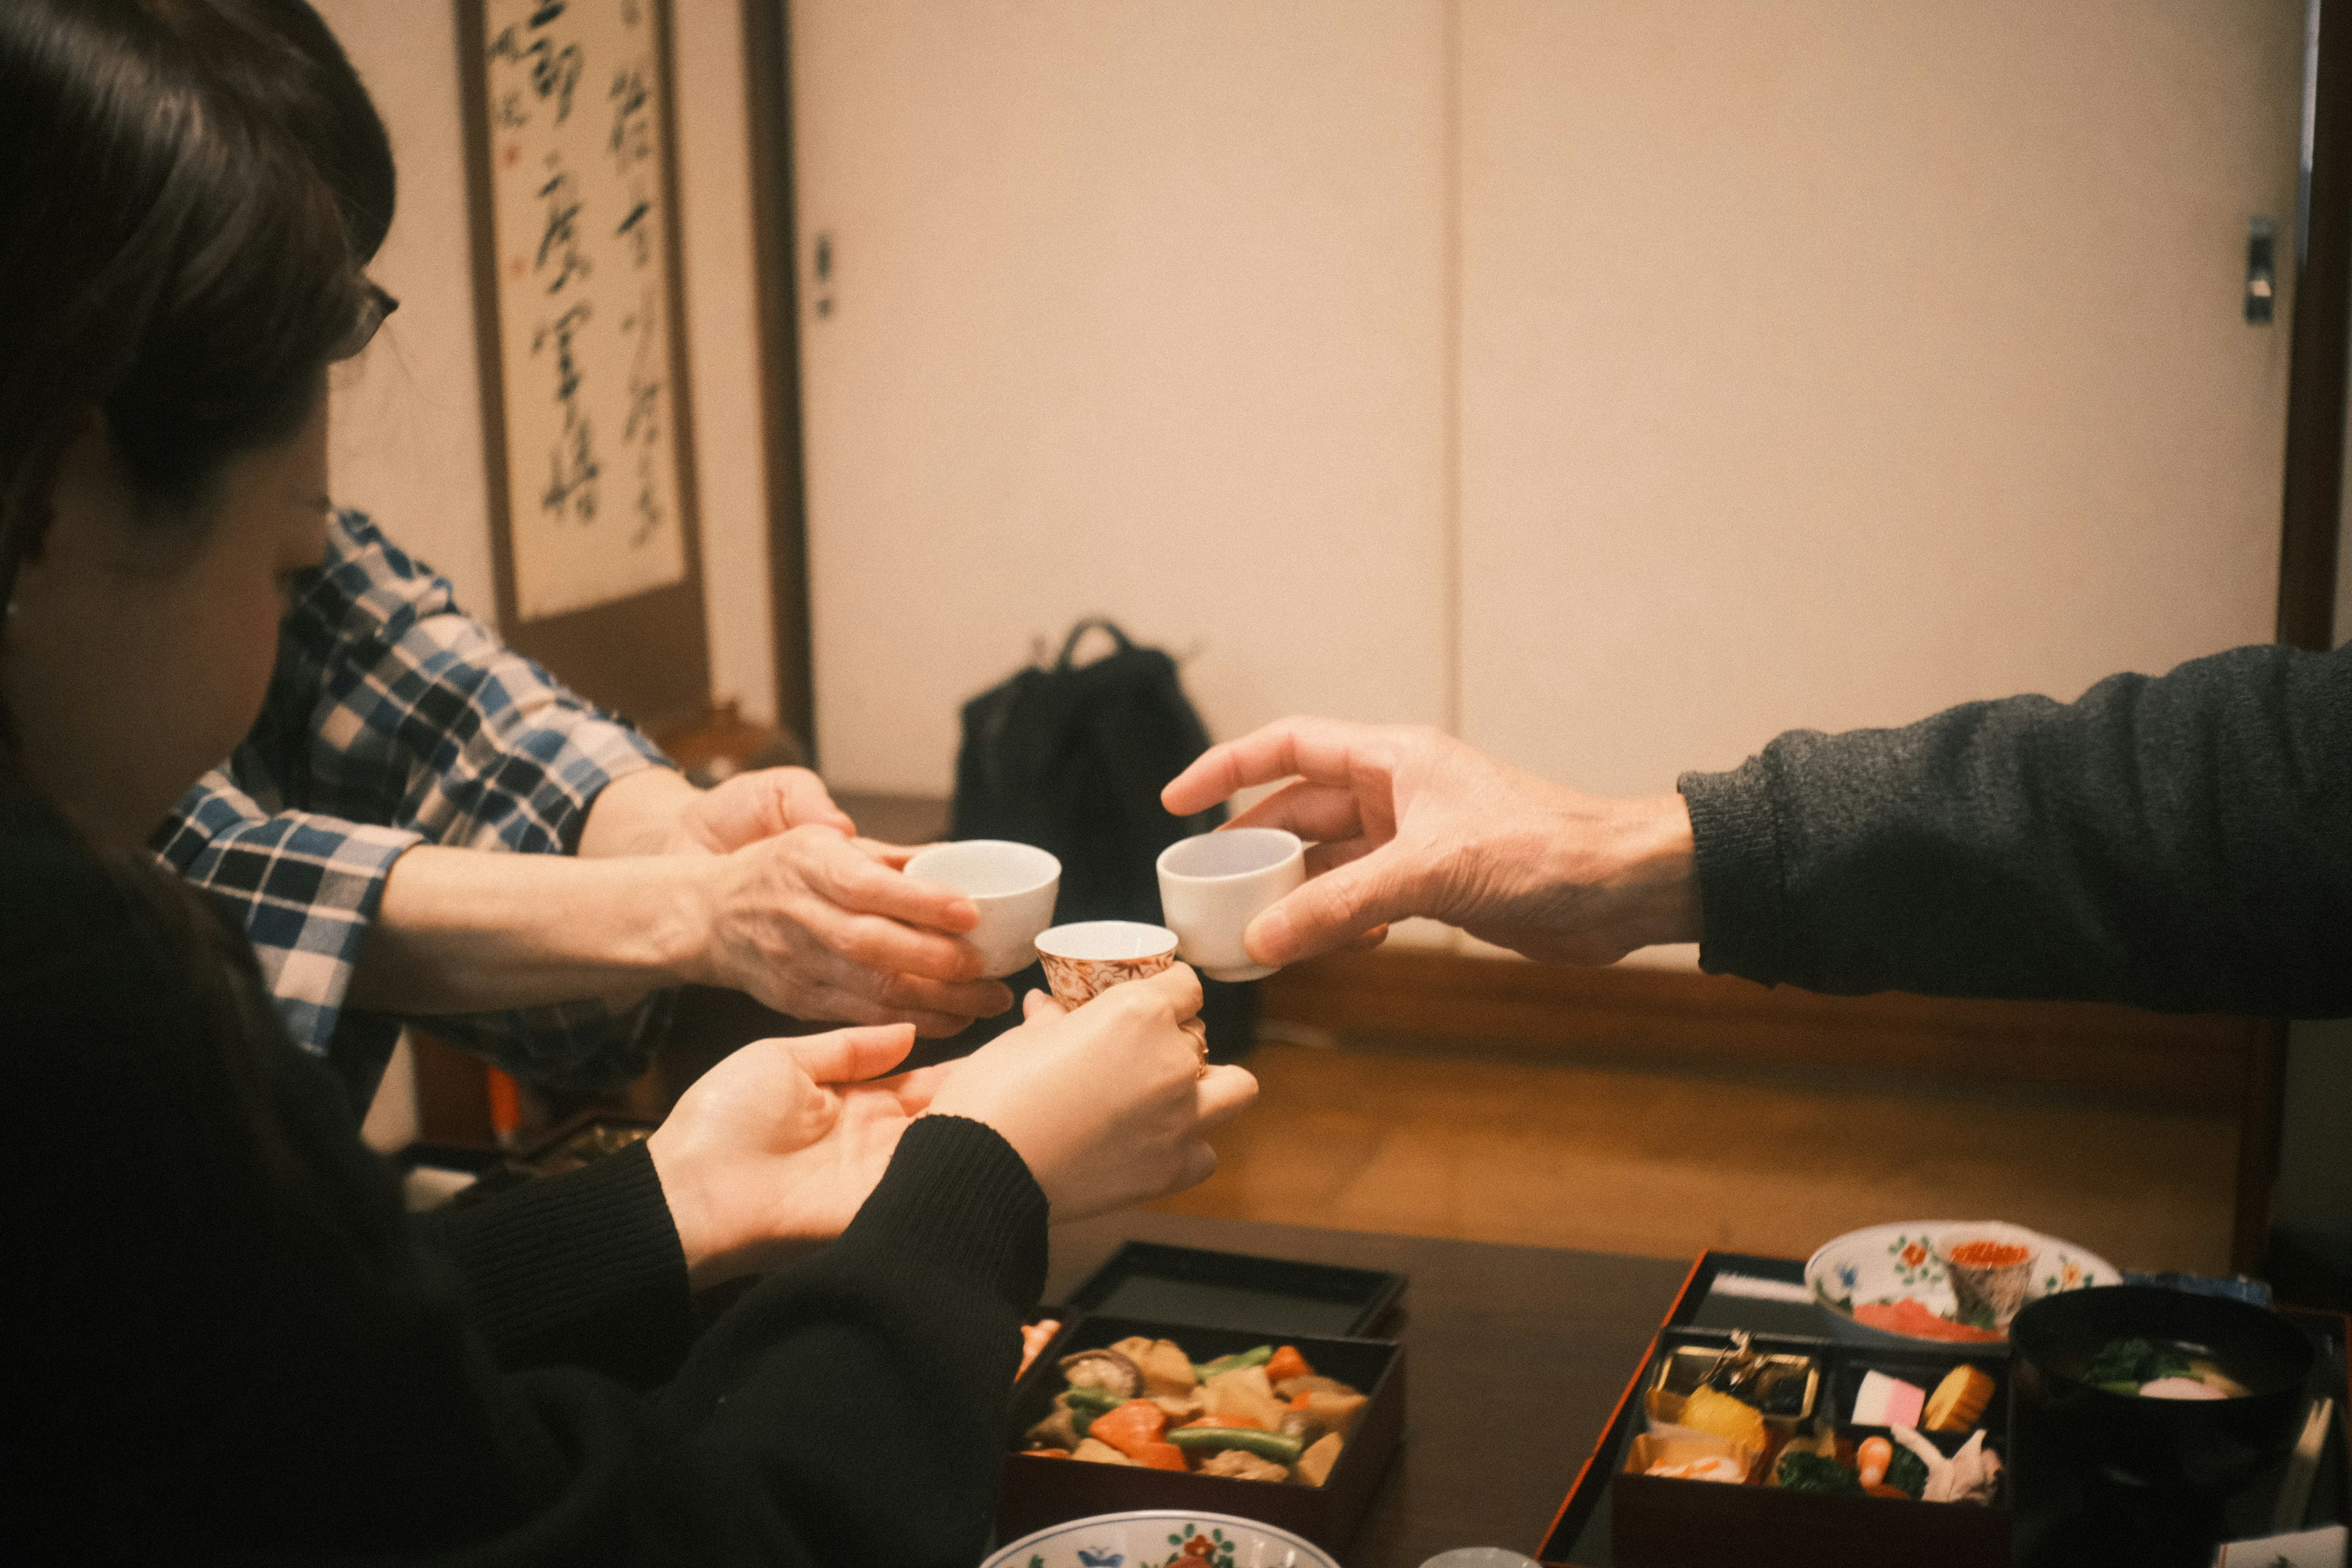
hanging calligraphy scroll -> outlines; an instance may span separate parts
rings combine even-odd
[[[660,0],[459,0],[469,111],[478,296],[501,616],[517,647],[579,645],[588,663],[626,628],[581,616],[625,603],[707,682],[682,358],[667,5]],[[682,691],[636,700],[681,709],[708,694]],[[630,663],[658,654],[640,642],[611,650]],[[692,647],[676,636],[679,618],[691,622]],[[599,692],[557,659],[558,672]],[[649,620],[652,595],[670,607]]]

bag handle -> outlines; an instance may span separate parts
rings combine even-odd
[[[1056,672],[1066,672],[1073,668],[1073,659],[1076,647],[1088,631],[1098,629],[1108,634],[1116,643],[1115,654],[1131,651],[1134,645],[1121,628],[1107,617],[1095,616],[1081,619],[1071,629],[1055,667]]]

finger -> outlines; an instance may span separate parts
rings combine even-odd
[[[917,1005],[889,1004],[837,984],[820,984],[798,1001],[794,1009],[800,1016],[865,1026],[911,1025],[920,1038],[950,1037],[969,1026],[976,1014],[951,1009],[941,1010]]]
[[[1213,1175],[1218,1167],[1218,1157],[1214,1150],[1203,1141],[1195,1139],[1187,1145],[1180,1157],[1179,1167],[1174,1180],[1166,1192],[1171,1194],[1199,1185]]]
[[[845,840],[831,844],[813,842],[809,866],[812,886],[834,905],[851,911],[881,916],[910,925],[950,933],[966,932],[979,924],[978,908],[962,892],[940,883],[908,876],[866,857]]]
[[[1196,1082],[1197,1114],[1203,1129],[1222,1124],[1253,1103],[1260,1091],[1258,1082],[1245,1068],[1234,1065],[1212,1066]]]
[[[814,1081],[823,1084],[855,1082],[880,1076],[903,1060],[912,1047],[916,1032],[905,1024],[847,1028],[791,1039],[787,1048]]]
[[[976,947],[964,939],[901,923],[889,917],[846,910],[817,902],[803,911],[806,927],[826,952],[876,974],[902,974],[949,983],[980,982],[985,963]]]
[[[1275,827],[1286,829],[1312,843],[1356,838],[1363,832],[1362,816],[1357,796],[1351,788],[1297,779],[1234,818],[1228,827]]]
[[[823,781],[813,771],[799,767],[781,767],[763,770],[749,776],[761,780],[772,794],[779,812],[786,826],[818,826],[835,829],[845,835],[855,835],[856,824],[834,801]]]
[[[1278,721],[1238,740],[1214,747],[1197,759],[1162,790],[1162,804],[1171,814],[1181,816],[1202,811],[1245,787],[1300,776],[1325,784],[1346,784],[1366,772],[1386,774],[1387,732],[1381,728],[1313,717],[1292,717]]]
[[[1309,878],[1323,875],[1374,851],[1381,846],[1370,838],[1359,837],[1333,842],[1313,844],[1305,851],[1305,869]]]
[[[1372,951],[1381,946],[1388,938],[1391,927],[1385,923],[1374,927],[1353,939],[1348,945],[1349,951]]]
[[[1244,949],[1256,963],[1278,967],[1347,945],[1373,927],[1415,912],[1410,906],[1393,844],[1309,880],[1254,919],[1244,935]]]
[[[884,1008],[915,1008],[947,1014],[959,1014],[968,1019],[1001,1015],[1015,1004],[1013,992],[1001,981],[991,979],[940,980],[908,973],[875,970],[835,953],[828,981],[833,986],[866,997]]]
[[[1026,993],[1023,1000],[1024,1023],[1066,1016],[1068,1009],[1048,992],[1033,989]]]
[[[862,837],[853,837],[853,847],[877,863],[895,870],[902,870],[919,849]]]
[[[911,1118],[925,1110],[951,1076],[956,1063],[940,1062],[897,1075],[880,1081],[894,1093],[904,1113]]]
[[[1180,1023],[1197,1016],[1202,1002],[1202,988],[1198,973],[1188,964],[1178,962],[1166,970],[1115,988],[1111,996],[1134,989],[1170,1007],[1176,1021]]]

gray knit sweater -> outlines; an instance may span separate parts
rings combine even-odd
[[[2266,645],[2200,658],[2161,677],[2114,676],[2068,705],[2032,696],[1961,705],[1903,730],[1786,733],[1735,771],[1681,779],[1696,831],[1705,969],[1843,994],[1896,989],[1933,994],[2126,1001],[2156,1009],[2322,1016],[2352,1015],[2352,648],[2323,656]]]

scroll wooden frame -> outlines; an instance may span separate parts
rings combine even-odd
[[[642,0],[654,22],[660,107],[656,168],[662,185],[661,240],[667,265],[671,421],[685,575],[681,582],[593,606],[524,621],[520,612],[509,490],[509,449],[499,294],[497,234],[493,202],[485,0],[456,0],[477,329],[498,621],[509,646],[545,665],[575,690],[649,727],[677,724],[707,711],[710,700],[710,666],[693,448],[694,424],[688,360],[683,251],[679,223],[676,78],[669,0]]]

